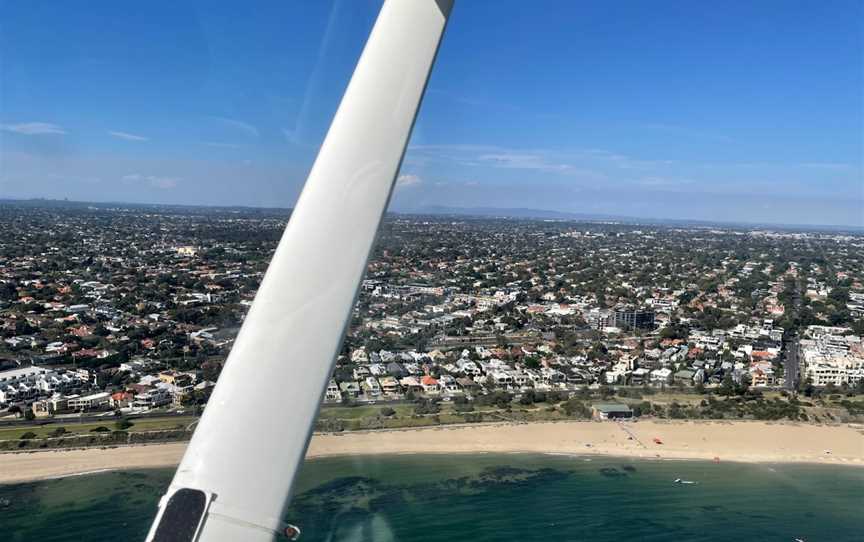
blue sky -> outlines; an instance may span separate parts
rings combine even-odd
[[[861,1],[652,2],[487,2],[462,0],[454,10],[402,170],[391,208],[410,212],[432,206],[519,207],[646,217],[864,226],[864,5]],[[298,195],[380,5],[373,0],[311,1],[298,2],[87,2],[85,9],[73,2],[0,2],[0,197],[225,205],[291,206]]]

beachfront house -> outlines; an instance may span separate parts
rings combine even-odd
[[[361,391],[360,385],[355,381],[347,381],[339,383],[339,388],[341,397],[345,397],[355,399],[360,395]]]
[[[334,379],[331,378],[328,383],[325,394],[325,401],[330,402],[341,402],[342,396],[339,386]]]
[[[105,392],[101,392],[84,396],[75,395],[67,397],[67,406],[69,410],[77,411],[96,410],[109,407],[111,398],[109,393]]]
[[[592,405],[592,417],[596,420],[625,419],[629,419],[633,417],[633,410],[625,404],[615,403],[609,403],[607,404],[598,404]]]

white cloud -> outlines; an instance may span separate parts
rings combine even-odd
[[[544,156],[537,154],[511,153],[496,153],[480,155],[477,160],[491,164],[496,167],[548,171],[565,171],[573,168],[571,165],[563,163],[556,163],[548,161]]]
[[[7,124],[0,124],[0,130],[25,135],[63,135],[67,133],[63,128],[55,124],[40,122],[27,122],[29,123]]]
[[[468,167],[472,167],[519,170],[541,174],[550,174],[588,181],[603,181],[608,179],[610,172],[629,170],[642,170],[651,171],[666,168],[674,164],[673,160],[643,160],[601,149],[569,149],[529,148],[523,149],[471,144],[445,144],[441,145],[410,145],[406,163],[418,167],[427,167],[429,163],[442,163]]]
[[[150,175],[132,174],[122,176],[121,181],[129,184],[134,183],[144,183],[148,184],[152,187],[162,189],[170,189],[175,188],[181,179],[174,177],[163,177]]]
[[[259,135],[258,129],[250,124],[233,119],[215,116],[212,119],[216,121],[239,131],[251,137],[257,138]]]
[[[418,185],[422,183],[422,179],[419,176],[411,174],[403,174],[398,177],[396,183],[396,188],[406,188]]]
[[[114,137],[126,140],[133,141],[149,141],[149,137],[142,136],[120,131],[108,131],[108,134]]]

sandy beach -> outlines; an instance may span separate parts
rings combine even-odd
[[[749,462],[796,462],[864,466],[864,426],[830,426],[784,423],[749,422],[700,422],[642,421],[633,423],[595,422],[566,422],[523,424],[497,424],[466,426],[445,426],[417,429],[359,432],[314,435],[307,458],[364,454],[459,453],[511,453],[596,454],[640,458],[671,459],[695,459]],[[0,454],[0,483],[12,483],[109,470],[166,467],[179,463],[186,446],[185,442],[153,445],[111,448]]]

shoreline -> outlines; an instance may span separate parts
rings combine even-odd
[[[344,456],[436,454],[540,454],[579,457],[616,457],[647,460],[692,460],[751,463],[799,463],[864,467],[864,425],[831,426],[776,422],[740,421],[659,421],[613,422],[566,421],[523,424],[504,423],[330,433],[313,435],[306,459]],[[9,452],[0,454],[0,484],[12,484],[109,471],[172,467],[178,465],[188,442],[171,443],[43,451]]]

